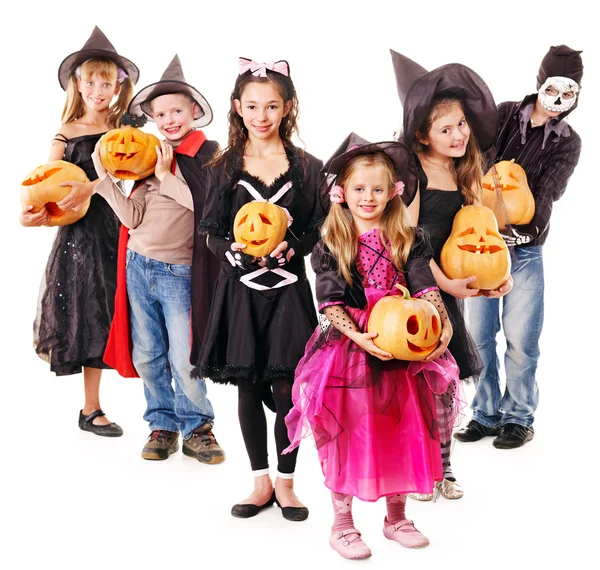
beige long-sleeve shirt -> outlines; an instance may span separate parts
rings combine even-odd
[[[192,195],[177,164],[175,174],[168,173],[161,182],[154,175],[145,181],[127,198],[109,176],[97,185],[95,191],[107,201],[121,221],[129,230],[128,248],[142,255],[165,263],[191,265],[192,259],[194,220]]]

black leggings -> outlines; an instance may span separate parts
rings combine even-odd
[[[238,413],[241,430],[251,465],[253,471],[269,468],[267,444],[267,424],[263,404],[265,398],[265,390],[270,390],[269,385],[264,383],[253,383],[242,379],[238,384]],[[276,411],[275,430],[275,438],[278,457],[278,471],[283,474],[294,474],[298,448],[282,456],[282,451],[290,445],[285,421],[285,417],[292,407],[291,390],[292,392],[293,379],[287,378],[272,379],[272,390]]]

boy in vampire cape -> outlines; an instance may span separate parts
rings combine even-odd
[[[218,147],[216,141],[209,141],[199,128],[211,123],[212,110],[202,94],[185,81],[179,57],[175,56],[159,81],[142,89],[131,101],[126,121],[138,121],[144,115],[154,121],[165,139],[158,148],[155,173],[135,186],[127,198],[107,175],[99,159],[98,148],[94,154],[94,164],[102,171],[96,191],[107,200],[123,224],[120,239],[115,313],[104,359],[125,377],[142,377],[147,406],[144,418],[149,422],[151,433],[142,451],[143,459],[165,459],[178,450],[178,432],[182,432],[184,453],[204,463],[220,463],[226,457],[211,432],[215,414],[207,397],[204,379],[191,379],[190,349],[193,335],[195,347],[200,344],[219,263],[202,242],[194,241],[194,211],[202,212],[206,196],[204,166]]]

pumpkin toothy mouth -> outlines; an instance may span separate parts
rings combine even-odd
[[[265,239],[263,240],[250,240],[252,241],[244,240],[248,243],[252,245],[259,246],[264,244],[269,240]]]
[[[47,179],[54,174],[63,169],[59,168],[55,168],[53,169],[47,169],[44,173],[40,174],[36,174],[35,178],[31,178],[22,182],[22,186],[28,186],[37,184]]]
[[[483,244],[485,245],[457,245],[460,250],[469,252],[477,254],[491,254],[499,252],[504,250],[499,246],[493,245],[489,245]]]
[[[434,350],[437,345],[437,343],[433,345],[431,345],[427,347],[420,347],[414,344],[409,341],[407,341],[407,345],[410,351],[414,353],[420,354],[424,353],[431,352]]]

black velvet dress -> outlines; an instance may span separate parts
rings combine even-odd
[[[454,218],[457,213],[463,205],[463,196],[460,190],[450,191],[427,188],[427,178],[417,159],[420,187],[420,202],[419,225],[427,231],[434,254],[433,258],[439,267],[442,247],[450,235]],[[483,366],[474,342],[466,327],[461,301],[439,289],[453,328],[453,335],[448,347],[460,368],[460,380],[467,380],[479,374]]]
[[[58,375],[68,375],[82,372],[82,367],[111,368],[102,361],[112,318],[116,283],[116,263],[120,222],[106,201],[101,196],[94,194],[87,212],[84,217],[72,224],[59,227],[47,264],[41,286],[36,318],[34,325],[34,347],[40,357],[50,363],[51,370]],[[91,181],[98,178],[90,156],[102,133],[71,138],[67,141],[63,159],[81,167]]]
[[[319,239],[318,228],[325,216],[327,204],[318,194],[319,171],[323,163],[306,152],[302,157],[298,149],[288,150],[289,170],[268,186],[256,177],[242,171],[242,160],[239,156],[233,165],[209,169],[207,199],[200,231],[227,244],[233,241],[233,221],[240,207],[254,199],[245,185],[249,185],[265,199],[274,198],[288,183],[292,185],[276,203],[287,209],[293,220],[285,239],[295,244],[296,253],[285,266],[274,271],[263,270],[256,263],[247,268],[234,267],[225,259],[221,258],[221,267],[212,301],[203,343],[192,376],[207,377],[216,382],[236,384],[241,381],[270,383],[273,378],[293,378],[297,363],[303,355],[306,343],[317,325],[317,319],[311,290],[305,271],[304,255],[308,254]],[[203,234],[200,239],[207,240]]]

